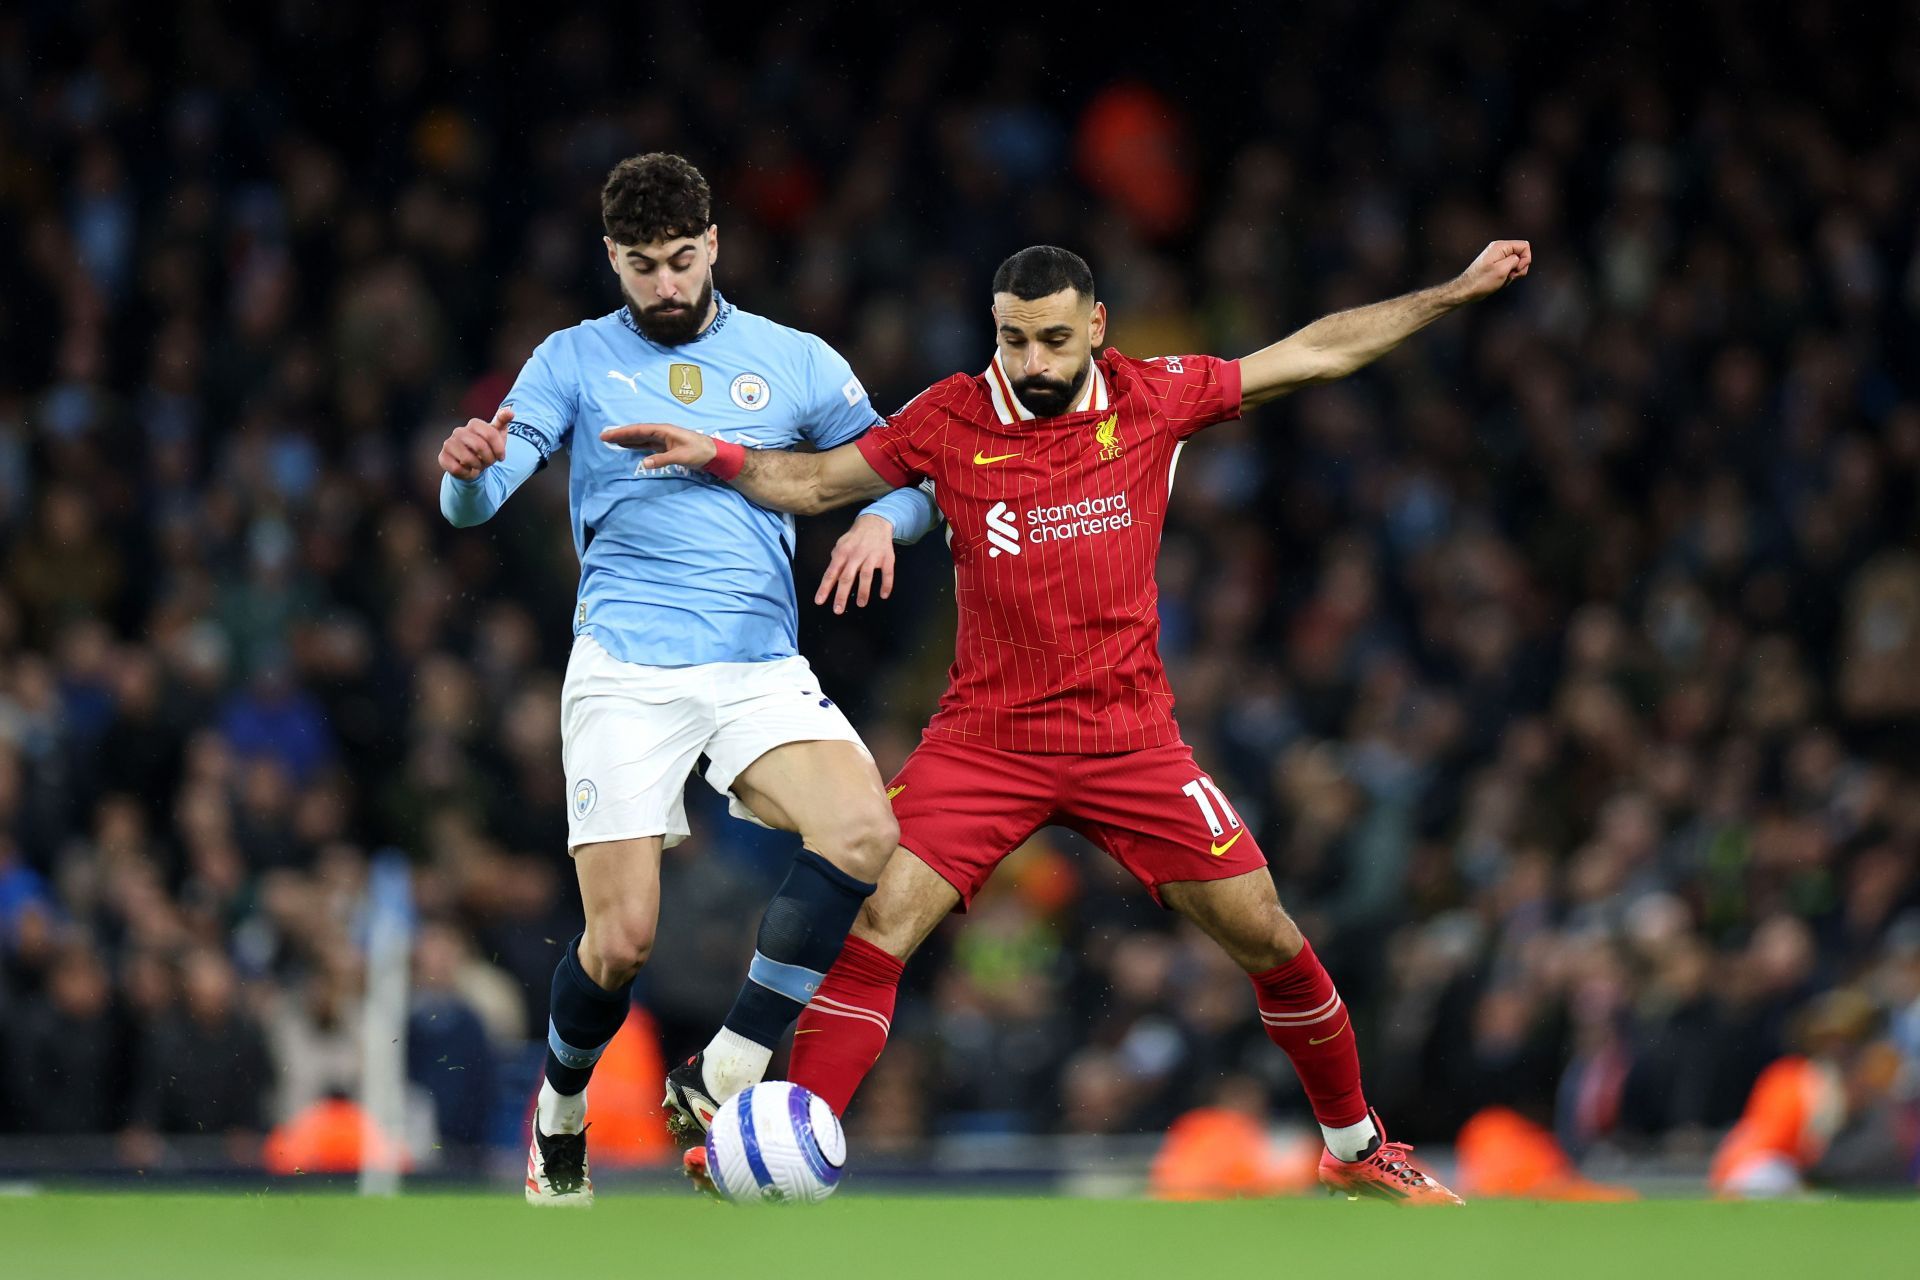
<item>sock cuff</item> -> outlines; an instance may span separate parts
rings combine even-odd
[[[568,943],[560,967],[570,985],[584,997],[602,1003],[630,1004],[633,981],[629,981],[616,991],[610,991],[602,987],[589,976],[579,962],[576,951],[584,938],[584,931]]]
[[[795,853],[794,863],[795,869],[806,868],[821,876],[837,889],[862,899],[871,896],[876,888],[876,884],[860,880],[835,865],[823,856],[812,850],[803,847]]]
[[[1321,964],[1310,943],[1303,938],[1303,947],[1296,956],[1266,971],[1248,975],[1258,994],[1276,1000],[1296,1000],[1313,996],[1323,987],[1332,990],[1331,978]]]
[[[850,934],[846,939],[835,967],[842,968],[855,976],[889,986],[897,986],[904,971],[904,962],[871,942]]]
[[[824,973],[802,965],[775,961],[756,950],[750,963],[748,977],[751,982],[784,996],[798,1005],[804,1006],[824,981]]]
[[[577,1046],[570,1043],[561,1035],[556,1022],[549,1019],[548,1047],[553,1056],[562,1066],[578,1071],[591,1070],[611,1042],[612,1037],[595,1046]]]

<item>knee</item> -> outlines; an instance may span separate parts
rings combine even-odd
[[[884,803],[864,806],[843,816],[817,843],[818,852],[842,871],[864,881],[876,883],[898,845],[900,829],[890,810]]]
[[[877,894],[863,903],[852,930],[853,935],[903,961],[909,957],[919,941],[911,914],[880,900]]]
[[[617,989],[633,979],[649,959],[654,940],[654,926],[648,921],[616,915],[605,920],[590,922],[579,948],[579,960],[588,977],[607,990]]]
[[[1261,973],[1289,962],[1299,955],[1306,945],[1304,935],[1290,915],[1276,904],[1270,920],[1248,949],[1248,954],[1240,958],[1249,973]]]
[[[1299,955],[1307,943],[1303,933],[1288,913],[1282,909],[1277,912],[1278,918],[1273,931],[1272,942],[1277,957],[1275,964],[1285,963]]]

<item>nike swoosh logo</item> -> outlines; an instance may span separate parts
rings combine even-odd
[[[973,460],[975,465],[986,465],[1003,461],[1021,456],[1018,452],[1000,455],[986,456],[977,450]]]
[[[906,784],[902,784],[889,788],[886,792],[886,797],[889,801],[906,789]]]
[[[1245,829],[1243,828],[1224,844],[1213,843],[1209,850],[1213,856],[1220,856],[1232,848],[1245,833]]]
[[[1310,1038],[1309,1045],[1314,1046],[1328,1042],[1337,1037],[1347,1028],[1350,1019],[1343,1019],[1342,1026],[1333,1033],[1326,1037],[1315,1039]]]

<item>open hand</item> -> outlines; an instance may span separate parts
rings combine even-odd
[[[889,598],[894,580],[895,554],[892,524],[885,517],[862,514],[837,542],[814,599],[816,605],[824,604],[831,593],[834,597],[833,612],[843,614],[850,595],[857,585],[856,605],[864,608],[870,601],[875,575],[879,577],[879,597]]]
[[[716,451],[714,439],[700,432],[667,424],[630,424],[607,428],[599,434],[602,442],[632,449],[651,449],[656,450],[643,460],[642,465],[648,471],[678,464],[697,472],[713,460]]]

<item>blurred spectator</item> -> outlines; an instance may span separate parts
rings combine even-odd
[[[303,984],[281,994],[266,1021],[266,1033],[278,1071],[278,1083],[271,1114],[280,1123],[289,1122],[315,1104],[331,1097],[353,1098],[359,1094],[363,1062],[361,987],[363,978],[358,957],[342,949],[329,952],[315,973]]]
[[[1804,1191],[1808,1184],[1870,1186],[1911,1180],[1916,1153],[1914,1138],[1900,1122],[1893,1090],[1898,1070],[1894,1049],[1876,1036],[1879,1014],[1870,998],[1856,989],[1838,989],[1823,996],[1805,1012],[1799,1037],[1807,1052],[1779,1059],[1761,1073],[1740,1119],[1715,1155],[1711,1179],[1715,1190],[1725,1196],[1749,1198],[1784,1196]]]
[[[5,1089],[20,1130],[37,1133],[80,1134],[109,1132],[119,1126],[118,1102],[123,1064],[119,1031],[111,1009],[111,989],[107,973],[92,949],[83,944],[63,947],[56,955],[45,992],[10,1019]]]
[[[136,1132],[166,1135],[209,1135],[235,1139],[235,1151],[244,1151],[248,1139],[256,1141],[266,1128],[268,1095],[272,1085],[272,1066],[264,1036],[249,1014],[239,1007],[236,977],[229,963],[217,952],[201,948],[188,955],[181,964],[181,1011],[150,1029],[136,1056],[135,1083],[130,1120]]]
[[[406,1051],[409,1077],[432,1096],[439,1134],[444,1141],[470,1147],[486,1141],[494,1079],[494,1062],[485,1024],[459,990],[464,946],[458,935],[443,923],[431,922],[420,927],[414,949],[413,991],[409,1007]]]

